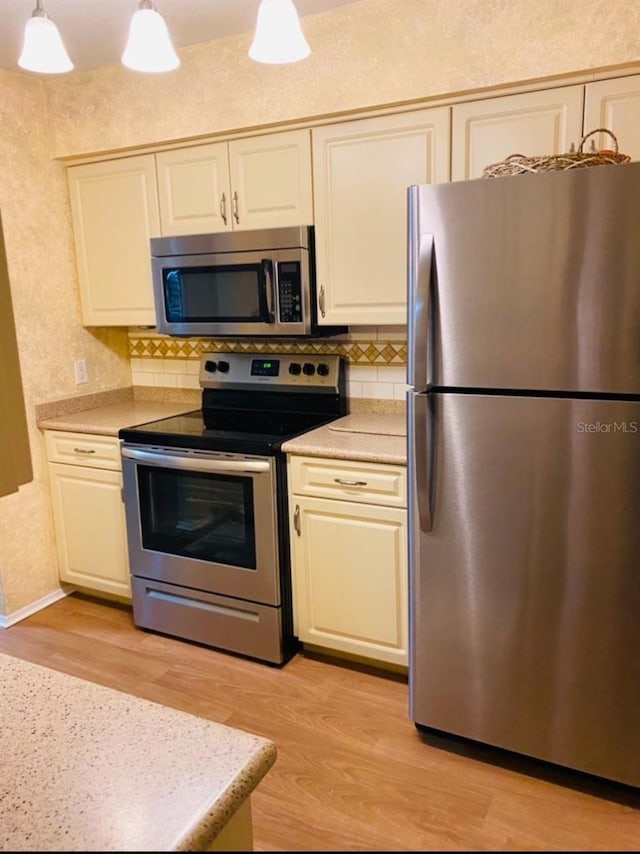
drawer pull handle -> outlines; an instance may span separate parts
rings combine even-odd
[[[300,507],[297,503],[296,505],[293,520],[294,524],[294,528],[296,532],[299,537],[301,536],[300,513]]]
[[[93,449],[89,449],[77,448],[77,447],[73,449],[74,453],[83,454],[94,454],[97,452]]]
[[[367,482],[359,480],[348,480],[340,478],[335,478],[334,482],[344,486],[367,486]]]

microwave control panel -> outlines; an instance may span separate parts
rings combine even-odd
[[[299,262],[279,262],[278,267],[278,293],[279,321],[285,323],[301,323],[303,318],[302,299],[301,267]]]

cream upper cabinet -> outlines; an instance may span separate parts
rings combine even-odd
[[[156,154],[162,233],[167,236],[198,233],[305,225],[313,223],[310,130],[299,130],[176,149]]]
[[[584,129],[586,133],[601,127],[611,130],[617,138],[620,152],[630,155],[633,161],[640,161],[640,74],[622,78],[615,78],[586,84]],[[599,148],[613,148],[612,139],[607,133],[594,137]]]
[[[227,142],[221,142],[160,152],[156,154],[158,189],[162,235],[194,234],[232,230],[231,209],[231,196]]]
[[[52,507],[60,577],[64,581],[86,588],[130,598],[130,581],[121,475],[119,443],[117,438],[68,432],[45,431]]]
[[[510,154],[518,153],[530,156],[562,153],[569,151],[571,143],[578,144],[582,136],[584,87],[577,85],[521,94],[512,95],[457,104],[452,107],[452,159],[451,170],[452,180],[480,178],[484,167],[502,160]]]
[[[313,199],[311,169],[311,143],[309,130],[300,130],[229,141],[229,158],[231,182],[233,227],[237,229],[250,229],[308,225],[313,224]]]
[[[102,326],[155,325],[151,276],[149,239],[160,234],[154,155],[149,154],[73,166],[67,169],[80,291],[82,321],[85,326]]]
[[[304,644],[375,661],[379,665],[408,665],[406,485],[405,467],[342,460],[292,456],[289,461],[290,481],[290,518],[294,619],[294,631]]]
[[[377,325],[406,323],[407,213],[407,188],[413,184],[444,182],[449,180],[449,107],[442,107],[320,126],[312,129],[314,205],[318,294],[318,319],[321,324]]]

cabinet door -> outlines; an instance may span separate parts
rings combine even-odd
[[[412,184],[443,182],[449,179],[449,108],[444,107],[317,127],[312,130],[314,193],[319,322],[325,324],[373,325],[406,323],[407,209],[407,188]]]
[[[50,462],[49,469],[53,512],[60,576],[62,580],[84,587],[130,598],[130,586],[124,510],[121,491],[122,485],[121,472]]]
[[[313,223],[310,137],[308,129],[249,138],[233,140],[228,143],[232,191],[233,229],[250,229],[309,225]]]
[[[156,160],[161,226],[163,236],[231,231],[232,225],[231,198],[227,143],[222,142],[167,151],[156,154]]]
[[[572,142],[577,145],[582,137],[582,122],[584,86],[578,85],[457,104],[452,107],[452,180],[480,178],[485,167],[515,153],[531,156],[556,154],[568,151]]]
[[[79,281],[83,324],[89,326],[103,326],[155,325],[150,259],[150,237],[160,234],[154,155],[150,154],[68,167],[68,177]]]
[[[406,510],[297,496],[291,500],[291,513],[295,514],[300,536],[292,521],[292,568],[294,595],[294,620],[296,633],[303,642],[388,663],[407,665],[407,595]]]
[[[634,161],[640,160],[640,74],[622,78],[615,78],[592,83],[586,85],[584,133],[602,127],[609,129],[616,135],[620,151],[631,156]],[[612,139],[608,134],[600,134],[598,138],[594,137],[599,148],[613,148]]]

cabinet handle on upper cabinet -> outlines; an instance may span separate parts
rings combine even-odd
[[[234,191],[233,198],[233,215],[237,224],[240,222],[239,215],[238,207],[239,203],[237,191]]]
[[[325,292],[324,285],[321,285],[319,295],[319,306],[321,314],[324,319],[325,316]]]
[[[334,482],[335,482],[341,485],[348,486],[366,486],[368,482],[359,480],[347,480],[339,478],[334,478]]]
[[[221,216],[225,225],[227,224],[226,201],[226,195],[223,191],[220,202],[220,210]]]
[[[86,449],[74,447],[73,449],[74,453],[85,454],[94,454],[97,452],[93,449]]]
[[[294,528],[298,536],[301,536],[300,515],[300,509],[299,505],[296,505],[293,518]]]

